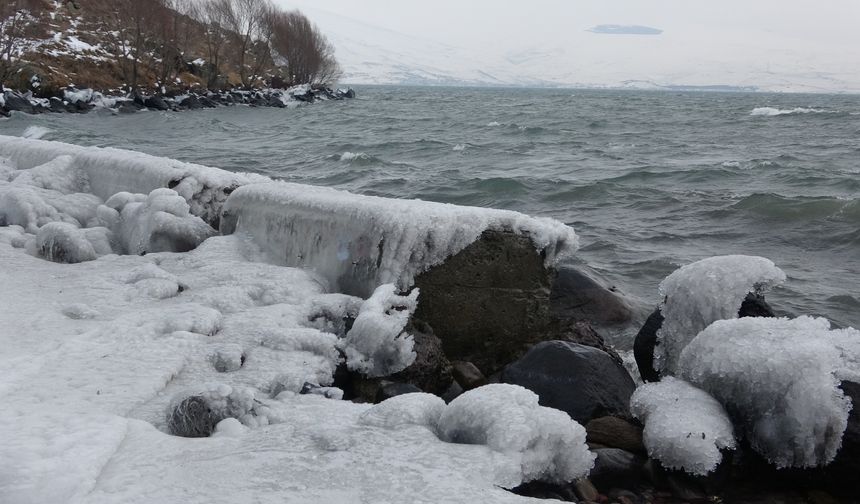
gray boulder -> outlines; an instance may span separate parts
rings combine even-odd
[[[502,382],[523,386],[537,394],[541,405],[565,411],[575,420],[584,425],[593,419],[605,416],[615,416],[630,419],[629,405],[630,397],[635,388],[635,384],[624,367],[605,352],[592,347],[564,341],[548,341],[537,344],[524,356],[504,369],[500,378]]]
[[[614,448],[602,448],[594,450],[596,457],[594,467],[588,477],[598,489],[605,493],[612,489],[620,488],[627,489],[636,489],[641,481],[647,459],[643,456],[620,449]]]
[[[169,110],[169,106],[161,97],[157,96],[150,96],[145,98],[144,104],[147,108],[155,110],[164,111]]]
[[[615,287],[610,285],[588,269],[571,265],[563,265],[558,268],[556,277],[553,282],[550,298],[552,316],[562,320],[570,319],[587,321],[598,326],[624,326],[632,323],[635,312],[632,303],[623,296]]]

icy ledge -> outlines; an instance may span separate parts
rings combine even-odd
[[[276,263],[315,271],[328,281],[330,290],[368,297],[379,284],[393,283],[403,290],[412,285],[416,276],[459,252],[479,239],[484,231],[501,231],[527,236],[549,266],[577,249],[577,237],[572,228],[550,218],[535,218],[511,211],[461,206],[415,200],[403,200],[357,195],[335,189],[280,182],[242,186],[234,191],[223,206],[221,234],[243,233],[251,236]]]

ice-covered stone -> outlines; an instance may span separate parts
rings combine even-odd
[[[36,235],[36,250],[39,256],[54,262],[67,263],[76,263],[93,260],[100,256],[109,254],[114,252],[111,243],[113,239],[111,232],[105,228],[101,227],[81,229],[71,224],[62,222],[51,222],[41,227]]]
[[[644,423],[643,440],[649,456],[660,461],[665,468],[684,470],[695,475],[705,475],[713,471],[722,460],[721,450],[734,449],[736,445],[733,426],[723,406],[708,393],[674,377],[666,377],[662,381],[641,385],[633,394],[630,405],[632,413]]]
[[[838,385],[844,379],[854,379],[858,376],[860,355],[860,331],[852,328],[832,330],[827,319],[802,316],[795,319],[777,318],[744,318],[714,322],[689,343],[682,353],[679,363],[680,377],[707,391],[724,405],[738,427],[738,434],[748,438],[752,447],[778,467],[808,467],[824,465],[832,461],[839,449],[852,405]]]
[[[540,406],[536,394],[519,386],[504,384],[491,384],[468,391],[453,400],[443,412],[439,422],[439,434],[441,439],[455,443],[482,444],[507,455],[522,469],[516,479],[501,484],[509,489],[521,483],[536,480],[558,483],[569,482],[586,475],[593,465],[594,455],[587,449],[585,429],[566,414],[557,410]]]
[[[678,360],[683,349],[699,332],[717,320],[737,318],[740,307],[749,292],[759,294],[785,281],[785,273],[766,258],[740,255],[727,255],[708,258],[682,267],[665,278],[659,288],[661,302],[660,310],[664,319],[661,327],[657,334],[657,345],[654,353],[656,370],[665,375],[676,374]]]
[[[418,289],[413,289],[409,295],[399,295],[394,284],[386,284],[378,287],[370,298],[362,304],[357,317],[351,329],[338,345],[345,354],[348,368],[370,377],[386,376],[403,370],[415,361],[416,354],[413,349],[413,337],[403,332],[418,303]]]
[[[553,264],[558,257],[573,252],[577,239],[572,228],[552,219],[530,217],[516,212],[460,206],[414,200],[401,200],[358,195],[333,189],[281,182],[242,186],[232,193],[223,208],[221,231],[225,234],[240,232],[250,235],[275,262],[314,270],[328,281],[331,290],[366,297],[379,285],[393,282],[399,289],[406,289],[412,285],[416,275],[444,261],[477,240],[485,230],[509,231],[528,236],[535,248],[542,253],[547,264]]]
[[[391,429],[407,425],[420,425],[435,431],[446,405],[444,401],[436,395],[424,393],[409,393],[392,397],[372,407],[360,415],[359,420],[361,424]]]

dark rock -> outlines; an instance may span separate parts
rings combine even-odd
[[[36,109],[30,101],[24,97],[14,92],[7,91],[5,94],[5,108],[10,111],[17,111],[32,114],[36,114]]]
[[[606,344],[604,339],[587,321],[561,320],[556,319],[550,323],[546,339],[568,341],[597,348],[609,354],[617,363],[622,364],[623,360],[613,348]]]
[[[584,269],[570,265],[564,265],[558,268],[556,277],[553,282],[550,298],[551,302],[551,314],[555,317],[561,319],[585,320],[599,326],[622,326],[632,323],[634,312],[631,303],[622,296],[616,289],[600,279],[595,274]]]
[[[440,396],[446,403],[450,403],[452,401],[464,392],[463,388],[455,381],[454,381],[446,391]]]
[[[139,92],[135,91],[134,90],[129,96],[137,106],[141,109],[146,107],[145,103],[145,99]]]
[[[312,91],[308,91],[301,94],[292,94],[293,98],[299,101],[311,103],[315,102],[315,97]]]
[[[589,480],[583,478],[574,482],[574,487],[577,495],[580,499],[593,502],[599,500],[599,492]]]
[[[648,317],[644,325],[638,332],[634,341],[634,355],[640,375],[643,381],[648,382],[659,381],[660,377],[654,366],[654,350],[656,346],[657,338],[657,333],[661,326],[664,320],[661,312],[658,308]]]
[[[635,385],[625,368],[606,353],[595,348],[563,341],[550,341],[537,344],[523,357],[504,369],[500,381],[523,386],[539,395],[541,405],[565,411],[577,422],[584,424],[593,419],[608,415],[626,418],[630,417],[628,404]]]
[[[423,391],[413,384],[392,382],[382,382],[381,386],[378,389],[374,402],[378,403],[393,397],[410,393],[419,393]]]
[[[267,106],[271,107],[280,108],[285,108],[286,104],[281,100],[281,95],[272,95],[268,96],[267,101]]]
[[[548,483],[537,480],[522,484],[510,490],[513,493],[521,496],[542,499],[554,499],[567,502],[578,502],[578,498],[573,484],[564,485]]]
[[[318,395],[330,399],[341,399],[343,396],[343,391],[335,387],[325,387],[315,384],[309,382],[305,382],[302,388],[299,392],[300,395]]]
[[[605,493],[614,488],[633,489],[637,488],[642,479],[646,457],[616,448],[603,448],[594,450],[596,457],[594,467],[589,474],[589,478],[598,489]]]
[[[451,362],[453,377],[464,390],[470,390],[487,384],[487,379],[474,364],[470,362],[458,361]]]
[[[203,108],[204,106],[198,98],[194,95],[190,95],[179,102],[179,107],[190,110],[198,110]]]
[[[117,108],[117,112],[122,114],[131,113],[135,113],[140,110],[138,106],[135,102],[130,100],[119,102]]]
[[[646,450],[645,449],[642,438],[642,428],[623,419],[609,416],[592,419],[586,425],[587,439],[588,443],[593,443],[608,447],[621,449],[626,451],[644,454]]]
[[[390,380],[411,384],[426,392],[439,395],[445,392],[453,381],[451,365],[444,353],[441,340],[435,335],[432,328],[427,324],[419,320],[413,319],[404,330],[413,337],[416,359],[409,367],[389,377]]]
[[[833,461],[823,469],[823,480],[827,482],[827,489],[837,495],[847,498],[851,498],[860,501],[860,484],[855,480],[860,473],[860,383],[844,381],[839,385],[844,394],[851,399],[852,409],[849,414],[848,423],[842,438],[842,445]]]
[[[168,432],[172,435],[191,438],[208,437],[214,432],[216,426],[223,418],[212,410],[202,396],[191,396],[179,403],[169,415],[167,421]]]
[[[160,111],[165,111],[170,109],[169,105],[161,97],[157,96],[150,96],[145,98],[144,104],[147,108]]]
[[[421,290],[421,301],[414,316],[429,323],[442,342],[445,353],[449,359],[472,362],[486,375],[492,374],[520,356],[533,344],[546,338],[549,315],[549,296],[552,271],[545,267],[543,258],[529,238],[518,234],[486,230],[479,239],[441,264],[417,276],[414,284]]]
[[[355,98],[355,92],[354,90],[350,88],[345,92],[343,94],[344,97],[350,99]]]
[[[199,101],[204,108],[216,108],[218,104],[217,103],[217,102],[210,98],[205,96],[201,96],[200,98],[199,96]]]
[[[647,382],[660,380],[659,372],[654,367],[654,352],[657,342],[657,333],[662,325],[664,319],[658,307],[648,318],[642,328],[638,332],[634,341],[634,356],[642,379]],[[760,294],[749,293],[743,301],[738,313],[738,317],[775,317],[776,313]]]
[[[64,102],[59,98],[55,97],[51,97],[49,100],[50,105],[49,106],[49,111],[56,113],[62,113],[66,112],[66,106]]]
[[[93,104],[82,101],[78,100],[80,101],[75,102],[74,105],[76,109],[75,112],[82,114],[87,113],[92,110],[95,106]]]

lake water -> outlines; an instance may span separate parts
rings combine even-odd
[[[297,182],[339,187],[360,193],[510,209],[558,219],[572,225],[581,237],[579,257],[645,306],[656,304],[658,282],[678,266],[712,255],[736,253],[767,256],[788,273],[788,283],[767,297],[777,308],[791,313],[825,315],[838,325],[860,325],[860,96],[608,91],[357,87],[358,99],[284,110],[237,107],[178,113],[143,112],[131,115],[112,115],[104,111],[83,115],[17,116],[0,121],[0,134],[44,134],[43,138],[80,144],[121,147],[232,170],[257,172]]]

